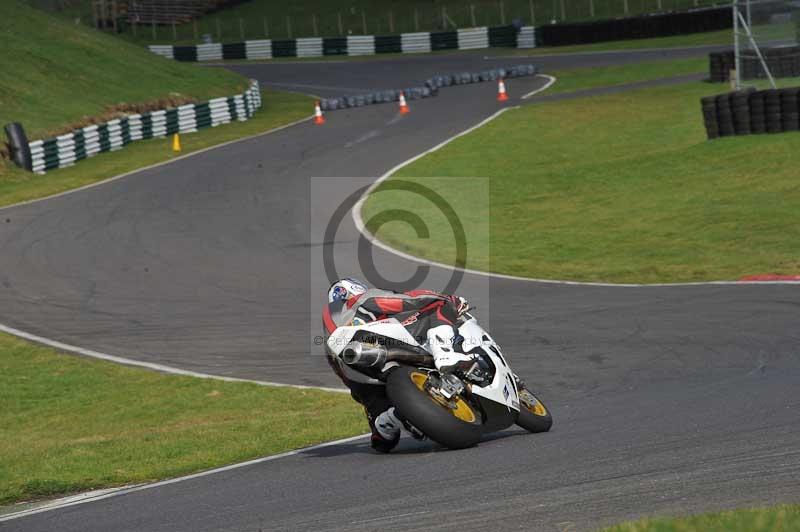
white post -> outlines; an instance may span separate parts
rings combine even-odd
[[[739,90],[741,86],[741,62],[740,53],[739,30],[738,4],[738,0],[733,0],[732,4],[733,20],[734,41],[735,59],[735,90]]]
[[[629,12],[629,7],[628,0],[624,0],[624,13],[627,15]],[[695,0],[695,4],[696,2],[698,0]]]
[[[594,0],[589,0],[590,16],[590,18],[594,18],[595,16],[595,11]]]
[[[535,27],[535,13],[533,0],[529,0],[529,5],[531,21],[531,25]],[[474,22],[474,13],[473,16],[473,26],[475,25]]]
[[[754,38],[750,27],[747,23],[742,14],[738,11],[740,26],[744,27],[749,41],[766,73],[773,90],[777,88],[776,84],[767,64]],[[734,0],[734,6],[738,1],[739,0]]]
[[[561,8],[561,17],[562,21],[565,21],[566,20],[565,1],[566,0],[561,0],[560,4]]]
[[[751,11],[751,4],[750,0],[746,0],[746,15],[748,28],[752,28]]]

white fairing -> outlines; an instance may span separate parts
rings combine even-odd
[[[341,353],[346,345],[351,341],[356,332],[363,330],[370,331],[385,337],[390,338],[415,346],[419,346],[419,344],[401,323],[393,317],[356,326],[343,326],[336,328],[327,341],[328,348],[338,357]]]
[[[520,407],[514,376],[504,357],[500,348],[486,331],[480,326],[475,318],[471,318],[459,327],[459,332],[464,338],[464,351],[470,351],[479,346],[492,361],[496,368],[495,376],[491,384],[485,387],[477,386],[472,386],[472,394],[477,395],[495,402],[506,405],[510,409],[519,411]]]
[[[471,351],[479,347],[490,358],[496,369],[493,381],[487,387],[472,385],[472,393],[505,406],[512,410],[519,411],[519,399],[513,374],[499,347],[490,336],[478,323],[475,317],[471,317],[459,327],[459,332],[464,338],[464,351]],[[356,332],[366,330],[415,346],[420,345],[399,321],[393,318],[390,318],[356,326],[342,326],[337,328],[327,340],[327,346],[338,360],[346,345],[351,342]],[[341,367],[349,377],[360,382],[381,383],[374,379],[370,379],[341,363]]]
[[[382,381],[367,376],[343,363],[340,356],[346,345],[351,342],[356,332],[363,330],[374,332],[388,338],[395,339],[416,346],[420,346],[402,324],[393,318],[386,319],[355,326],[341,326],[336,329],[327,340],[327,347],[333,353],[342,373],[351,381],[375,385],[385,385]],[[389,368],[387,363],[384,369]]]

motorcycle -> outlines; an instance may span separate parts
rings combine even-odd
[[[410,425],[409,429],[451,449],[465,448],[477,444],[484,434],[505,429],[515,424],[533,433],[546,432],[551,428],[552,418],[548,409],[512,371],[499,346],[479,324],[476,318],[467,311],[455,325],[462,339],[462,351],[474,356],[470,366],[451,372],[441,373],[435,368],[432,355],[408,331],[396,318],[389,318],[361,324],[337,323],[343,309],[341,303],[332,303],[324,310],[324,321],[329,335],[325,343],[326,353],[335,369],[351,380],[375,384],[385,383],[387,394],[397,413]]]

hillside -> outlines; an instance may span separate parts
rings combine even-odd
[[[176,101],[194,98],[203,99],[236,93],[246,87],[246,80],[228,71],[183,64],[157,57],[141,47],[24,5],[16,0],[3,0],[0,4],[0,33],[3,37],[3,67],[0,71],[0,126],[12,121],[19,121],[24,125],[30,138],[36,138],[82,121],[86,117],[99,116],[108,113],[110,107],[125,104],[153,102],[169,98]]]

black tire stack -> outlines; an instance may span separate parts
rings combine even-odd
[[[751,133],[756,134],[761,134],[766,133],[766,119],[765,96],[764,91],[752,92],[749,98],[750,111],[751,127]]]
[[[780,93],[782,124],[783,131],[796,131],[800,130],[800,113],[798,107],[798,96],[800,89],[794,88],[789,89],[783,89],[779,91]]]
[[[727,136],[800,131],[800,87],[780,89],[771,89],[760,91],[751,89],[701,98],[701,104],[704,122],[709,140]]]
[[[716,96],[709,96],[701,98],[701,106],[708,138],[711,139],[719,138],[719,132],[716,105]]]
[[[719,134],[720,137],[729,136],[734,136],[736,133],[733,118],[733,111],[731,105],[731,94],[723,94],[716,96],[716,105]]]
[[[728,58],[725,53],[711,53],[709,56],[709,66],[710,80],[713,82],[723,82],[728,80],[730,67],[727,60]]]
[[[800,46],[779,46],[770,48],[762,48],[761,53],[774,78],[780,78],[800,76]],[[730,71],[736,67],[734,54],[732,50],[717,52],[712,52],[709,56],[709,73],[711,82],[727,82],[730,78]],[[741,58],[741,79],[747,80],[752,79],[766,79],[767,75],[757,54],[752,51],[744,51]]]
[[[781,113],[781,97],[780,92],[776,89],[770,89],[765,91],[765,105],[767,133],[779,133],[783,131],[783,127]]]
[[[751,132],[751,117],[749,99],[755,89],[749,89],[731,93],[730,97],[731,107],[733,115],[734,130],[736,135],[749,135]]]

